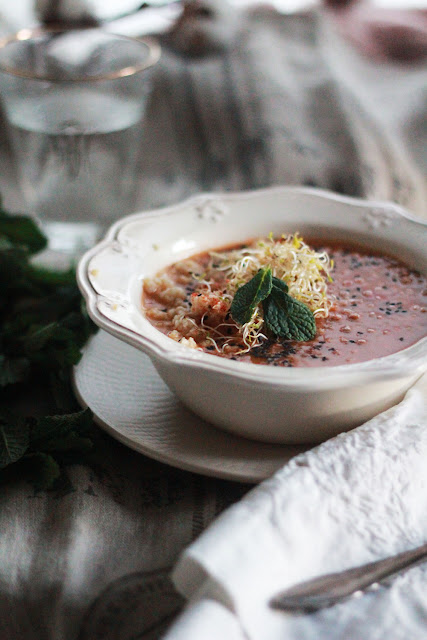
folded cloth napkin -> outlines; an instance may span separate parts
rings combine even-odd
[[[191,603],[167,634],[167,640],[219,639],[246,640],[371,639],[414,640],[427,637],[427,564],[409,569],[387,586],[310,615],[293,614],[272,610],[268,604],[271,597],[287,587],[322,574],[343,570],[388,556],[419,545],[427,540],[427,375],[424,375],[407,394],[402,402],[356,429],[340,435],[294,459],[270,479],[251,491],[242,501],[230,508],[203,533],[182,555],[173,573],[174,584]]]

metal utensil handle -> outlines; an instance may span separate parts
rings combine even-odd
[[[358,594],[368,587],[427,559],[427,543],[414,549],[377,561],[338,573],[328,574],[296,585],[280,593],[270,601],[270,606],[276,609],[313,611],[330,606],[351,596]]]

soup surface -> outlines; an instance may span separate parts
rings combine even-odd
[[[391,257],[374,254],[366,250],[342,245],[321,246],[311,243],[318,255],[327,254],[333,267],[330,272],[332,279],[326,278],[328,303],[315,312],[316,334],[313,339],[303,342],[281,339],[260,331],[260,337],[248,347],[243,341],[241,328],[234,322],[230,312],[231,297],[225,295],[227,274],[221,262],[232,249],[218,250],[197,255],[169,266],[154,277],[144,281],[143,302],[146,316],[154,326],[174,340],[219,356],[243,361],[276,366],[295,367],[331,366],[365,361],[397,352],[413,344],[427,335],[427,278]],[[240,245],[239,250],[253,245]]]

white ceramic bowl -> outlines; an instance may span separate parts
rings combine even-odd
[[[84,255],[78,266],[78,282],[87,302],[89,314],[98,326],[148,354],[162,377],[185,405],[214,425],[243,436],[267,442],[290,443],[319,442],[362,423],[400,400],[406,391],[427,368],[427,338],[398,353],[363,363],[321,368],[280,368],[228,360],[180,345],[158,331],[144,316],[141,305],[142,281],[169,264],[205,250],[267,234],[298,231],[304,236],[351,241],[393,254],[412,267],[427,274],[427,223],[417,220],[394,204],[369,202],[336,195],[325,191],[294,187],[280,187],[251,192],[201,195],[175,206],[128,216],[112,226],[104,240]]]

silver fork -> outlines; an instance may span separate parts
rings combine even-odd
[[[298,611],[312,612],[322,608],[329,607],[348,598],[361,596],[368,588],[373,589],[378,588],[380,582],[426,560],[427,556],[427,543],[419,547],[393,556],[341,572],[328,574],[303,582],[281,592],[272,598],[269,604],[273,608],[288,611]]]

